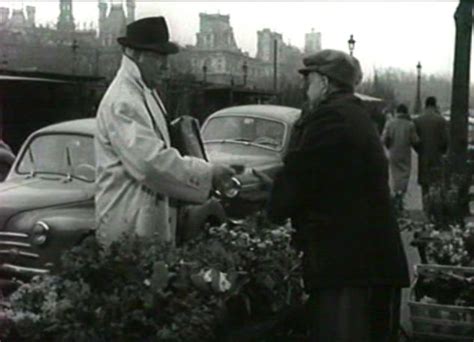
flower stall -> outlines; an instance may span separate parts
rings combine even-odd
[[[20,287],[10,298],[10,306],[7,313],[18,336],[28,341],[219,341],[248,340],[249,336],[262,341],[295,336],[299,320],[291,320],[292,314],[302,306],[304,295],[301,274],[301,256],[291,245],[291,227],[266,224],[257,226],[255,218],[249,218],[244,224],[236,225],[226,224],[211,228],[197,239],[177,247],[127,236],[106,250],[92,238],[63,257],[62,268],[57,274],[38,277]]]
[[[466,194],[463,194],[460,184],[464,179],[451,177],[431,187],[425,200],[427,207],[427,220],[420,222],[412,222],[411,228],[415,231],[415,239],[414,244],[419,248],[422,264],[415,266],[415,280],[410,290],[410,298],[408,303],[413,331],[413,337],[417,339],[432,339],[446,341],[473,341],[474,337],[474,224],[463,208],[466,203]]]

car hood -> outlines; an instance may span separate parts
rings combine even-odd
[[[265,166],[278,165],[282,163],[281,159],[278,154],[273,155],[251,154],[240,154],[228,152],[216,151],[207,151],[208,159],[212,162],[216,163],[220,163],[230,165],[243,165],[247,168],[257,168]]]
[[[24,211],[73,203],[92,199],[94,195],[94,183],[87,183],[77,180],[73,180],[69,182],[65,182],[62,180],[55,180],[36,178],[28,179],[17,179],[0,183],[0,229],[11,216],[17,213]]]

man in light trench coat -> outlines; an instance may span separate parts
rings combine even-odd
[[[170,41],[166,20],[162,17],[151,17],[138,20],[128,25],[126,37],[117,38],[124,51],[121,66],[101,102],[97,114],[97,133],[95,141],[95,148],[97,161],[96,194],[95,200],[98,240],[107,245],[116,240],[125,232],[132,232],[141,237],[148,237],[156,233],[164,241],[174,242],[176,229],[177,209],[170,204],[170,199],[177,199],[193,203],[201,203],[207,200],[212,188],[218,188],[222,183],[227,182],[234,173],[231,168],[220,165],[213,165],[201,159],[181,155],[171,144],[166,119],[166,110],[156,90],[167,68],[167,56],[178,52],[178,46]]]

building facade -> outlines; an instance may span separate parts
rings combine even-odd
[[[113,77],[119,65],[121,57],[120,49],[116,43],[116,38],[124,34],[127,23],[135,19],[135,0],[127,0],[123,2],[119,0],[108,1],[104,0],[98,0],[98,30],[94,29],[91,25],[83,24],[81,29],[73,17],[73,0],[59,0],[60,13],[55,27],[37,25],[35,15],[37,10],[32,6],[11,9],[0,6],[0,67],[5,69],[20,70],[31,70],[82,75],[89,75],[102,76],[109,80]]]
[[[86,25],[81,25],[75,21],[73,10],[73,0],[59,0],[58,4],[60,13],[55,27],[36,25],[36,8],[31,6],[11,9],[0,6],[0,68],[20,70],[34,70],[48,72],[101,76],[111,80],[119,66],[122,51],[116,42],[117,37],[124,35],[127,24],[135,20],[136,0],[97,0],[97,29]],[[280,80],[295,79],[303,54],[298,48],[285,43],[282,34],[266,29],[257,32],[257,52],[255,57],[250,56],[238,47],[230,21],[230,15],[200,13],[200,29],[196,36],[196,44],[182,47],[180,53],[171,57],[172,70],[177,74],[191,74],[195,80],[211,83],[244,86],[251,88],[278,90]],[[321,49],[321,33],[312,31],[306,35],[304,53]]]

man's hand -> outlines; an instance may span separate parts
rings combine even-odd
[[[228,184],[236,173],[234,169],[230,167],[220,164],[213,164],[212,167],[212,185],[215,190],[217,190],[221,189],[225,187],[225,184]]]
[[[259,171],[255,169],[252,169],[252,173],[262,182],[262,185],[264,189],[269,190],[273,187],[273,181],[268,175],[263,172]]]

